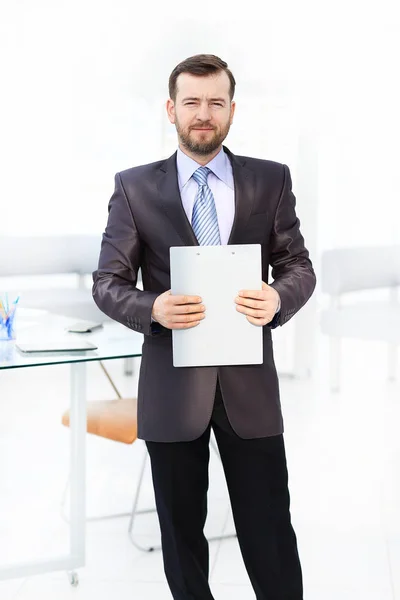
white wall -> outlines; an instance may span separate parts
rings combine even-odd
[[[0,194],[4,218],[0,219],[0,234],[48,233],[103,230],[115,171],[160,158],[175,149],[175,135],[164,114],[168,75],[180,60],[196,52],[214,52],[227,60],[237,79],[237,118],[227,142],[233,151],[286,162],[291,168],[296,192],[299,134],[312,130],[318,156],[318,249],[340,245],[379,243],[400,237],[398,188],[394,185],[398,162],[399,106],[400,102],[397,72],[399,22],[392,3],[339,2],[249,2],[245,3],[205,2],[192,5],[180,0],[173,4],[149,3],[142,6],[127,0],[58,2],[29,0],[2,4],[0,32],[0,74],[2,85],[0,120]],[[307,217],[307,198],[298,195],[298,215]]]

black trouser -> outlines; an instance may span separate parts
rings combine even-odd
[[[303,600],[301,568],[297,550],[296,537],[290,521],[288,481],[283,435],[253,439],[241,439],[231,428],[223,404],[220,390],[218,385],[214,408],[210,425],[201,437],[193,441],[167,443],[147,442],[151,462],[156,501],[161,530],[165,572],[174,600],[214,600],[208,584],[209,561],[208,544],[203,532],[207,511],[208,472],[210,427],[212,426],[219,448],[229,492],[238,540],[245,565],[256,595],[257,600]]]

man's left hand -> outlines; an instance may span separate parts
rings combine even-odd
[[[262,283],[262,290],[241,290],[235,300],[238,312],[245,314],[248,321],[254,325],[263,326],[271,322],[275,315],[280,302],[280,298],[279,294],[274,288],[263,282]]]

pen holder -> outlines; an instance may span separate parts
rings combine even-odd
[[[3,310],[0,314],[0,341],[14,340],[16,338],[15,331],[15,324],[16,306],[11,309],[11,311],[6,315]]]

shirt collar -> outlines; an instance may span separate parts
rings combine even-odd
[[[232,189],[234,189],[234,184],[232,168],[229,158],[222,148],[221,148],[220,152],[206,165],[219,179]],[[193,174],[201,165],[187,155],[178,147],[177,156],[177,166],[179,186],[181,190],[193,175]]]

